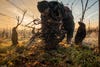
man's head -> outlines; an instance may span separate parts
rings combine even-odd
[[[83,22],[79,21],[78,23],[81,27],[85,27],[85,24]]]
[[[44,14],[48,14],[49,12],[50,7],[49,9],[49,3],[46,1],[41,1],[40,3],[39,1],[37,7],[40,13],[44,15]]]

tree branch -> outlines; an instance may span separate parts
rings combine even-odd
[[[81,12],[83,12],[82,15],[82,19],[81,20],[83,21],[85,14],[87,7],[89,0],[87,0],[85,6],[84,10]],[[80,1],[84,2],[82,0]],[[83,7],[82,8],[83,10]]]
[[[99,0],[96,1],[86,9],[86,11],[96,4],[98,1]]]

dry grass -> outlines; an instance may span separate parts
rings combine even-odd
[[[9,39],[0,39],[0,66],[5,66],[10,65],[7,67],[20,67],[24,65],[27,67],[32,67],[30,66],[37,67],[49,67],[47,66],[54,67],[76,67],[81,66],[79,67],[84,67],[84,65],[89,66],[94,65],[92,64],[91,64],[90,60],[93,62],[95,63],[93,64],[99,65],[100,61],[100,56],[97,56],[94,52],[87,48],[89,47],[94,48],[98,46],[98,32],[92,32],[91,34],[87,35],[83,43],[84,46],[85,44],[85,49],[78,47],[74,46],[73,48],[73,46],[71,47],[67,46],[66,41],[66,39],[64,39],[60,44],[60,48],[59,46],[57,50],[45,51],[44,48],[44,44],[40,39],[39,41],[38,37],[36,41],[31,48],[27,49],[23,46],[28,43],[29,38],[22,38],[24,39],[20,38],[19,41],[19,43],[17,47],[13,46],[11,46],[11,40]],[[84,61],[87,63],[85,64],[82,63],[84,62],[80,59],[84,59],[83,60],[85,59],[88,60],[89,61]],[[87,57],[91,59],[87,59],[85,58],[88,58]],[[17,62],[19,63],[14,63]],[[92,59],[93,58],[95,59]]]

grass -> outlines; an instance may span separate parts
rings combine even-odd
[[[1,54],[0,55],[1,56],[0,59],[3,61],[0,61],[0,65],[2,66],[6,66],[5,65],[9,67],[20,67],[24,66],[28,67],[32,66],[33,67],[100,67],[100,55],[97,54],[90,49],[87,48],[89,47],[84,46],[81,48],[73,46],[71,47],[66,47],[68,48],[61,46],[60,46],[56,49],[58,50],[54,50],[46,51],[42,48],[45,46],[32,47],[31,49],[27,49],[23,46],[19,46],[15,47],[16,46],[10,46],[12,47],[7,48],[9,47],[5,47],[4,52]]]
[[[59,44],[61,45],[56,49],[58,50],[54,50],[46,51],[44,49],[44,43],[41,41],[37,42],[33,44],[34,46],[28,49],[25,47],[24,46],[28,41],[28,39],[20,40],[19,39],[19,43],[18,46],[11,46],[11,42],[10,40],[6,40],[0,39],[0,40],[0,67],[8,66],[6,67],[24,67],[22,66],[29,67],[100,67],[100,55],[95,52],[91,49],[92,48],[87,46],[87,45],[92,46],[92,45],[96,45],[97,46],[98,39],[97,41],[96,37],[97,39],[97,36],[92,37],[92,35],[95,35],[93,34],[89,36],[84,40],[83,47],[71,46],[69,47],[68,45],[67,47],[65,46],[66,42],[65,40]],[[88,41],[88,39],[90,40],[91,38],[91,41]],[[93,47],[94,49],[94,46]]]

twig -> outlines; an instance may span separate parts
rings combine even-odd
[[[17,21],[17,25],[16,28],[21,24],[27,11],[24,11],[24,13],[20,22],[19,18],[20,20],[19,16],[16,17]]]
[[[99,0],[96,1],[86,9],[86,11],[96,4],[98,1]]]

